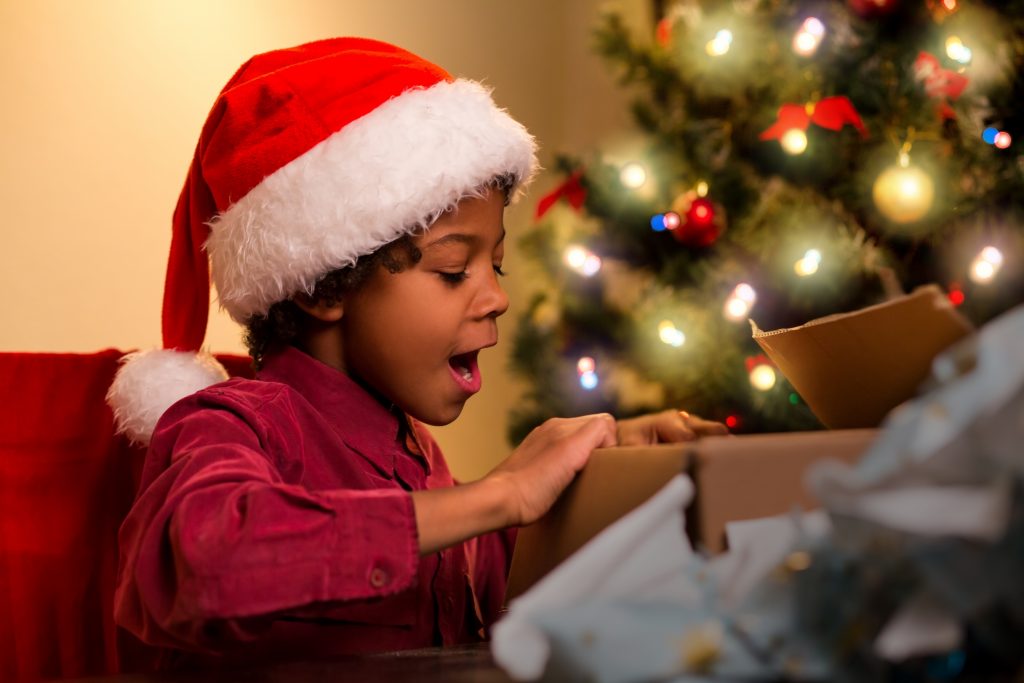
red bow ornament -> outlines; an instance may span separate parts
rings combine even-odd
[[[938,59],[934,56],[926,52],[920,52],[913,64],[913,70],[915,79],[923,82],[926,94],[930,97],[946,97],[952,100],[956,100],[967,86],[969,79],[961,74],[942,68]]]
[[[850,125],[856,128],[864,138],[868,137],[868,133],[859,115],[848,98],[844,96],[835,96],[825,98],[817,102],[804,105],[794,103],[784,104],[780,107],[776,122],[760,134],[760,140],[780,139],[790,129],[806,130],[811,123],[830,130],[838,131],[845,125]]]
[[[542,218],[558,200],[565,198],[572,207],[577,211],[581,209],[586,197],[586,191],[581,182],[583,170],[576,170],[566,180],[540,199],[536,207],[535,220]]]

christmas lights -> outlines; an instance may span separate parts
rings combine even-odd
[[[802,24],[800,28],[793,37],[792,45],[794,52],[801,56],[808,57],[812,56],[817,50],[825,34],[825,27],[823,23],[815,17],[808,17]]]
[[[581,357],[577,363],[577,369],[580,385],[586,390],[593,390],[600,383],[596,371],[596,361],[591,357]]]
[[[647,182],[647,172],[644,166],[638,162],[631,162],[624,165],[620,171],[620,182],[627,188],[636,190],[640,188]]]
[[[794,269],[797,275],[801,277],[806,277],[812,275],[818,271],[822,258],[821,252],[816,249],[809,249],[802,258],[797,261],[794,265]]]
[[[602,263],[599,257],[584,247],[577,245],[570,245],[565,252],[564,259],[568,266],[578,273],[586,277],[591,277],[600,270]]]
[[[747,283],[738,283],[726,301],[724,307],[724,314],[727,319],[737,322],[745,320],[756,301],[756,291]]]
[[[972,262],[970,267],[969,274],[970,279],[976,283],[981,284],[986,284],[994,279],[1001,267],[1003,262],[1003,255],[1000,250],[993,246],[986,246],[979,253]]]
[[[685,342],[686,338],[684,333],[675,327],[674,322],[667,320],[662,320],[658,327],[659,337],[663,343],[677,348],[682,346]]]
[[[733,36],[732,32],[726,29],[722,29],[717,32],[714,38],[706,44],[706,51],[709,56],[721,56],[725,54],[729,51],[733,40]]]

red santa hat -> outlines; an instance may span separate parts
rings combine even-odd
[[[319,278],[332,270],[347,266],[407,233],[428,227],[436,218],[498,175],[509,174],[515,179],[514,192],[528,182],[536,169],[535,142],[526,130],[493,102],[488,90],[478,83],[455,78],[436,65],[391,44],[360,38],[334,38],[261,54],[246,62],[221,91],[204,125],[175,213],[162,310],[163,350],[131,354],[119,372],[107,396],[122,430],[135,440],[146,444],[160,415],[175,401],[227,377],[213,358],[197,356],[206,332],[211,273],[220,305],[240,324],[299,292],[311,292]]]

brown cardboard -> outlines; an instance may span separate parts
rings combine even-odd
[[[729,522],[784,514],[796,508],[806,511],[819,507],[819,503],[804,486],[804,473],[815,462],[829,457],[853,464],[865,453],[879,431],[873,429],[750,435],[703,439],[689,450],[687,470],[695,485],[695,498],[687,513],[687,530],[694,545],[713,554],[726,550],[725,525]]]
[[[853,462],[867,449],[877,430],[867,429],[776,434],[708,437],[689,443],[597,449],[584,469],[542,520],[519,531],[509,578],[506,601],[521,594],[606,527],[647,500],[676,474],[686,471],[695,482],[695,500],[687,512],[687,531],[694,545],[714,553],[723,550],[725,522],[783,514],[798,505],[807,510],[817,505],[803,487],[803,475],[808,465],[827,456]]]
[[[914,395],[929,373],[933,358],[953,343],[973,331],[971,324],[959,314],[937,286],[928,285],[904,296],[853,312],[816,319],[798,327],[764,332],[751,320],[754,338],[823,424],[833,429],[876,427],[890,410]]]

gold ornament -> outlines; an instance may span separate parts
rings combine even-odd
[[[910,164],[906,155],[901,155],[900,163],[888,168],[880,174],[873,186],[873,199],[880,212],[891,221],[902,224],[915,222],[924,217],[932,207],[934,196],[934,183],[927,173],[918,167]]]

